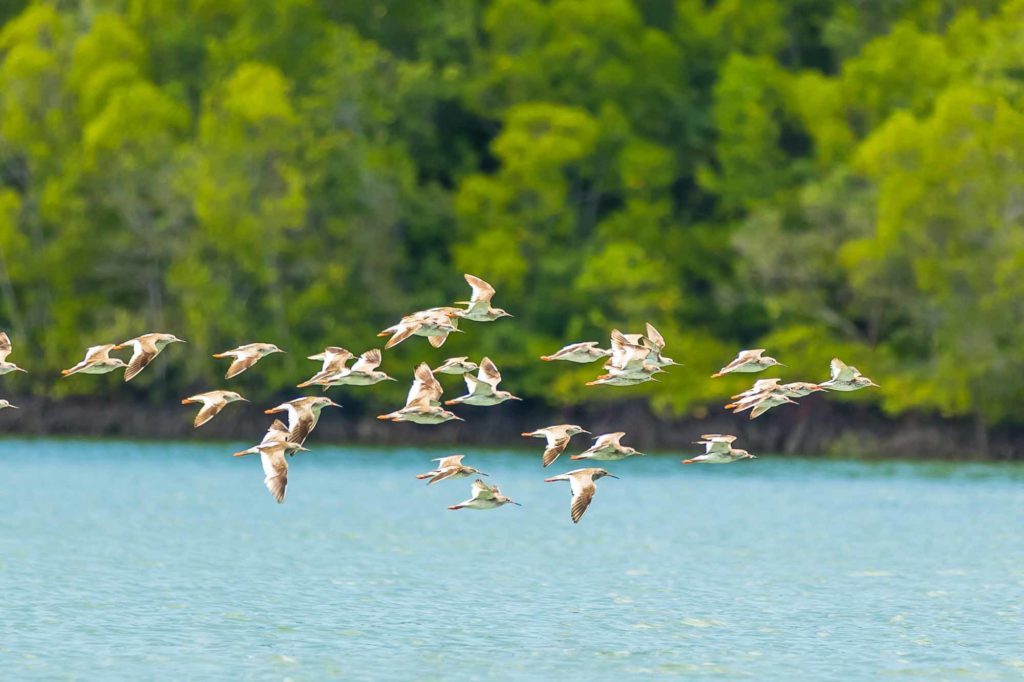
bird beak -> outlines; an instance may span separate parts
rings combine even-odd
[[[608,473],[607,476],[613,478],[618,479],[621,478],[612,474]]]
[[[342,405],[337,403],[332,400],[332,401],[329,402],[329,405],[332,406],[340,408],[342,407]]]
[[[879,387],[881,386],[872,381],[869,384],[870,386],[875,387]]]
[[[581,430],[581,433],[585,434],[592,435],[592,432],[590,432],[586,430]]]
[[[523,506],[519,503],[511,500],[509,500],[510,503],[515,505],[518,506]]]
[[[249,400],[245,398],[240,396],[239,399],[240,400],[246,402],[250,402]]]
[[[386,380],[395,381],[399,381],[395,378],[387,375]]]
[[[456,415],[453,415],[453,419],[456,420],[464,422],[465,420],[462,418]]]

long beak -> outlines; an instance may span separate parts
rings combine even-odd
[[[620,477],[614,475],[609,473],[607,476],[612,478],[619,479]]]
[[[881,386],[876,383],[874,383],[873,381],[869,383],[870,386],[875,387],[879,387]]]
[[[581,430],[581,433],[585,434],[592,435],[592,432],[590,432],[586,430]]]
[[[484,476],[488,476],[490,475],[484,472],[477,471],[476,473],[479,475]]]
[[[513,504],[517,506],[522,506],[520,503],[510,500],[509,499],[509,503]]]
[[[245,397],[240,397],[239,400],[246,402],[250,402],[249,399],[243,398]]]
[[[456,420],[464,422],[466,420],[454,414],[453,419]]]
[[[340,408],[343,406],[333,401],[330,401],[329,404],[330,406],[334,406]]]

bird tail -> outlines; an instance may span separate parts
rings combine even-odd
[[[540,359],[543,361],[549,362],[554,360],[555,358],[548,356],[544,355],[546,356],[540,356]]]
[[[181,404],[191,404],[197,402],[199,402],[188,398],[181,400]]]
[[[464,507],[463,506],[462,504],[456,504],[458,505],[454,505],[448,506],[449,511],[450,510],[458,510]]]
[[[691,459],[687,459],[682,462],[685,465],[693,464],[696,463],[695,460]]]

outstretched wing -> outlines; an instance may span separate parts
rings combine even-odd
[[[369,373],[376,369],[381,364],[382,358],[380,349],[374,349],[364,352],[353,365],[351,369],[352,373]]]
[[[455,466],[460,466],[464,455],[451,455],[446,457],[433,459],[432,461],[438,462],[437,469],[443,469]]]
[[[278,503],[283,503],[287,485],[288,465],[283,453],[283,448],[273,448],[275,449],[261,451],[261,461],[265,475],[264,484]]]
[[[106,344],[90,347],[88,348],[85,354],[84,362],[89,363],[99,361],[104,361],[109,360],[109,352],[114,348],[114,344]]]
[[[582,474],[578,474],[570,477],[570,484],[572,495],[570,512],[573,523],[578,523],[590,504],[596,491],[596,486],[591,476]]]
[[[129,381],[140,373],[157,355],[155,348],[147,348],[147,344],[137,341],[135,344],[135,349],[125,371],[124,378],[125,382]]]
[[[838,382],[847,382],[852,381],[855,377],[854,370],[836,356],[830,362],[830,366],[831,380]]]
[[[495,293],[495,289],[488,283],[480,278],[470,274],[464,274],[465,281],[472,287],[472,293],[470,301],[471,304],[482,303],[489,303]]]
[[[666,344],[664,338],[658,330],[650,323],[646,323],[646,338],[651,341],[657,351],[660,352],[664,349]]]
[[[543,467],[547,467],[555,461],[566,448],[570,441],[570,436],[563,434],[559,435],[548,432],[547,437],[547,445],[542,458]]]
[[[5,361],[12,351],[12,345],[9,337],[6,332],[0,332],[0,362]]]
[[[194,428],[198,428],[209,421],[219,413],[225,407],[226,402],[222,400],[214,400],[212,401],[204,401],[203,407],[199,411],[196,416],[194,422]]]
[[[434,376],[427,363],[421,363],[416,369],[414,373],[414,379],[406,400],[406,406],[423,401],[429,404],[436,403],[440,398],[443,392],[441,384]]]
[[[496,366],[488,357],[484,357],[481,361],[477,376],[478,380],[490,386],[492,390],[497,390],[498,385],[502,379],[501,375]]]
[[[609,446],[615,447],[619,447],[621,438],[626,435],[625,432],[615,432],[598,436],[594,444],[591,449],[598,449]]]
[[[238,375],[253,366],[261,357],[257,354],[240,352],[229,367],[225,375],[225,379],[230,379]]]
[[[476,479],[472,485],[472,499],[493,499],[495,495],[496,490],[485,483],[480,479]]]

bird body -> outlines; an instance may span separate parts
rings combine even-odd
[[[162,333],[149,333],[134,338],[114,346],[112,350],[119,350],[128,346],[133,347],[133,354],[127,365],[124,376],[124,381],[128,382],[140,373],[169,344],[177,342],[185,343],[172,334]]]
[[[551,355],[541,356],[540,359],[547,361],[565,361],[582,364],[589,363],[600,359],[609,357],[613,352],[609,349],[601,349],[597,342],[582,342],[572,344],[565,346]]]
[[[389,420],[395,422],[411,422],[426,425],[434,425],[453,420],[464,421],[461,417],[437,405],[432,404],[425,400],[421,400],[408,404],[400,410],[376,417],[381,420]]]
[[[723,434],[706,434],[696,443],[705,445],[705,453],[683,461],[682,464],[719,464],[730,463],[740,459],[757,458],[745,450],[732,448],[732,443],[736,440],[736,436]]]
[[[547,467],[556,460],[569,444],[572,436],[582,433],[590,434],[578,425],[563,424],[546,427],[529,432],[524,432],[520,435],[527,437],[541,437],[546,439],[546,446],[542,458],[543,467]]]
[[[446,359],[443,363],[433,370],[434,373],[440,373],[454,375],[462,375],[477,371],[478,367],[477,363],[469,361],[467,357],[456,357]]]
[[[448,309],[444,308],[416,312],[404,317],[396,324],[382,331],[377,335],[382,337],[391,336],[384,349],[389,349],[414,335],[427,337],[432,346],[441,347],[449,334],[458,331],[457,320],[461,311],[453,308]]]
[[[214,358],[225,358],[229,357],[234,359],[225,375],[225,379],[230,379],[240,374],[253,366],[264,357],[273,353],[281,353],[285,352],[274,344],[268,343],[249,343],[230,350],[214,354]]]
[[[570,481],[571,501],[570,512],[573,523],[578,523],[589,506],[596,491],[596,480],[605,476],[618,478],[604,469],[598,468],[583,468],[545,479],[545,482]]]
[[[316,382],[326,388],[332,386],[345,385],[366,386],[375,384],[382,381],[394,379],[385,373],[376,369],[382,361],[381,350],[373,349],[363,353],[351,368],[343,368],[339,372],[327,376]]]
[[[643,456],[643,454],[631,447],[621,445],[620,441],[622,437],[626,435],[625,432],[616,432],[597,436],[592,446],[581,454],[571,456],[571,460],[590,459],[601,461],[612,461],[624,459],[633,456]]]
[[[302,445],[317,423],[322,409],[327,406],[340,407],[342,406],[325,397],[301,397],[284,403],[274,408],[265,410],[265,414],[272,414],[286,412],[288,416],[288,423],[289,433],[288,440]]]
[[[355,357],[353,353],[341,347],[327,347],[323,352],[309,356],[308,359],[322,361],[322,366],[320,371],[315,374],[309,379],[297,385],[297,387],[305,387],[319,383],[328,377],[340,373],[346,369],[348,361]]]
[[[182,400],[182,404],[202,403],[203,407],[199,411],[194,420],[194,428],[198,428],[209,421],[218,414],[228,403],[247,400],[236,392],[221,390],[215,390],[191,396]]]
[[[876,383],[861,374],[857,368],[848,365],[838,358],[833,358],[830,363],[831,376],[829,381],[823,382],[818,386],[833,391],[849,392],[868,387],[880,387]]]
[[[88,374],[105,374],[128,365],[119,358],[111,358],[108,353],[117,347],[113,344],[106,344],[91,347],[87,349],[84,359],[73,367],[60,371],[66,377],[77,373]]]
[[[449,510],[469,509],[480,510],[485,510],[492,509],[509,504],[520,505],[501,493],[498,486],[489,486],[481,480],[477,478],[472,485],[472,495],[468,500],[448,507]]]
[[[482,472],[475,468],[461,464],[465,455],[451,455],[449,456],[432,460],[438,463],[434,470],[416,476],[417,480],[430,479],[427,484],[428,486],[441,480],[448,480],[464,478],[474,474],[486,476],[489,475]]]
[[[498,390],[497,386],[501,381],[501,375],[494,363],[489,358],[485,357],[481,361],[477,376],[466,373],[464,377],[467,387],[467,394],[445,402],[446,405],[463,404],[478,406],[490,406],[499,404],[507,400],[522,400],[507,391]]]
[[[265,439],[260,444],[239,452],[234,453],[235,458],[253,454],[259,454],[265,476],[264,483],[268,490],[279,504],[284,501],[288,477],[288,465],[285,455],[292,455],[296,451],[307,451],[300,443],[284,440],[269,440]]]
[[[491,302],[496,290],[488,283],[482,279],[470,274],[464,274],[465,281],[472,287],[472,293],[470,301],[457,303],[468,306],[464,311],[460,311],[460,316],[465,319],[477,322],[487,322],[494,321],[502,317],[513,317],[503,309],[491,307]]]
[[[711,376],[715,378],[731,373],[746,373],[759,372],[772,366],[779,366],[782,364],[772,357],[766,356],[762,356],[766,349],[753,349],[749,350],[743,350],[738,353],[735,359]]]

